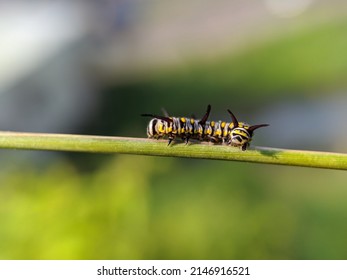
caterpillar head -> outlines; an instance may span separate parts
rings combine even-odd
[[[237,147],[241,147],[243,151],[245,151],[249,145],[250,141],[251,142],[254,130],[255,130],[261,127],[265,127],[269,125],[267,124],[263,124],[250,126],[246,124],[242,123],[239,123],[233,113],[229,110],[228,111],[232,119],[233,128],[230,132],[227,142],[228,145],[237,146]]]

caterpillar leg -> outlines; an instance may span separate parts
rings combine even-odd
[[[249,143],[245,143],[242,147],[242,151],[246,151],[247,147],[248,149]]]

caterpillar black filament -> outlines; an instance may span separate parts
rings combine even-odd
[[[206,141],[216,143],[221,143],[242,148],[243,151],[246,150],[249,144],[252,139],[254,130],[259,129],[257,128],[268,126],[268,124],[263,124],[250,126],[247,123],[239,122],[231,111],[227,110],[231,117],[232,122],[218,121],[207,121],[211,110],[211,106],[208,105],[206,113],[200,120],[192,118],[182,117],[177,117],[161,116],[150,114],[142,114],[142,116],[147,116],[152,118],[147,127],[147,133],[148,137],[157,139],[165,137],[169,139],[168,146],[178,136],[188,144],[190,138],[200,141]]]

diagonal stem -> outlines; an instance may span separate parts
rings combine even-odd
[[[0,148],[5,149],[49,150],[54,151],[88,152],[91,153],[115,153],[143,155],[193,158],[223,160],[263,163],[279,165],[284,165],[347,170],[347,154],[339,153],[332,153],[315,151],[280,149],[264,147],[251,147],[248,151],[243,151],[238,148],[221,145],[213,145],[206,143],[192,143],[188,146],[183,143],[177,143],[167,147],[167,140],[154,140],[139,138],[96,136],[61,134],[31,133],[15,132],[0,132]]]

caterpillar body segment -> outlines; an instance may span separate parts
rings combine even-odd
[[[232,122],[218,121],[207,121],[211,110],[211,106],[209,104],[205,114],[200,120],[195,118],[179,117],[159,116],[151,114],[142,114],[142,116],[147,116],[152,117],[147,127],[147,134],[149,138],[159,139],[165,137],[169,138],[168,145],[175,139],[178,137],[188,143],[190,138],[200,141],[205,141],[224,144],[242,148],[242,150],[246,150],[249,144],[252,139],[254,130],[259,129],[257,128],[268,126],[268,124],[263,124],[250,126],[247,123],[239,122],[230,110],[228,110],[231,117]]]

